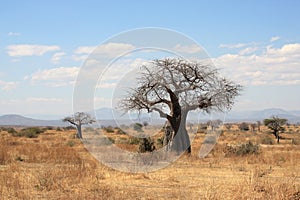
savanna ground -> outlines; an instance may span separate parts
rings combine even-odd
[[[205,137],[205,133],[200,131],[196,135],[192,147],[192,155],[185,155],[175,162],[163,169],[154,172],[134,174],[117,171],[107,167],[100,163],[87,152],[80,140],[74,138],[75,130],[48,129],[36,136],[23,137],[9,133],[7,129],[3,129],[0,134],[0,199],[291,199],[295,200],[300,198],[300,127],[289,126],[279,145],[275,143],[275,138],[262,126],[261,132],[241,131],[234,127],[223,132],[214,148],[207,157],[200,159],[198,154],[201,144]],[[138,143],[126,135],[120,134],[118,129],[108,130],[107,136],[119,146],[130,151],[138,150]],[[254,145],[259,144],[259,148],[249,152],[247,151],[238,154],[233,150],[241,144],[248,144],[250,140]]]

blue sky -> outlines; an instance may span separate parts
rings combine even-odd
[[[89,51],[109,38],[121,32],[136,28],[149,27],[160,27],[178,31],[190,37],[203,47],[223,74],[244,85],[245,89],[242,96],[238,100],[233,110],[253,110],[274,107],[278,107],[289,110],[300,110],[300,33],[299,14],[300,2],[295,0],[261,1],[131,1],[29,1],[1,1],[0,6],[0,107],[0,114],[15,113],[30,116],[43,116],[52,115],[61,116],[72,113],[72,98],[74,82],[77,74]],[[106,106],[109,100],[105,99],[99,104]]]

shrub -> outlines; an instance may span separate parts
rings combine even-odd
[[[239,126],[238,126],[241,131],[249,131],[249,125],[247,123],[243,122],[244,123],[239,124]]]
[[[159,147],[162,147],[163,145],[164,140],[164,136],[162,136],[162,137],[157,139],[157,143]]]
[[[108,133],[114,133],[114,128],[111,126],[107,126],[109,127],[104,127],[104,130]]]
[[[75,145],[75,142],[71,140],[70,139],[67,143],[67,146],[72,147]]]
[[[14,135],[18,132],[13,128],[6,128],[8,129],[3,129],[5,130],[10,134]]]
[[[135,137],[131,137],[129,141],[129,144],[134,145],[140,144],[138,143],[140,142],[139,138]]]
[[[68,126],[63,128],[65,130],[76,130],[76,128],[72,126]]]
[[[16,136],[21,137],[34,138],[38,137],[38,135],[44,132],[44,130],[37,127],[28,127],[30,128],[25,128],[20,131],[20,132],[16,134]]]
[[[117,128],[117,134],[123,135],[127,133],[120,128]]]
[[[251,154],[258,154],[259,152],[259,145],[255,144],[253,144],[250,140],[249,142],[238,146],[233,147],[231,146],[227,146],[225,150],[225,156],[229,156],[233,155],[238,156],[243,156]]]
[[[139,147],[139,151],[140,153],[151,152],[155,150],[154,142],[153,142],[151,138],[147,137],[149,138],[140,138]]]
[[[46,126],[48,127],[45,127],[41,130],[45,131],[50,130],[54,130],[54,128],[50,126]]]
[[[142,132],[142,129],[143,125],[139,123],[135,123],[133,129],[134,127],[134,130],[138,132]]]

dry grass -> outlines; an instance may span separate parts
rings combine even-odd
[[[260,145],[260,153],[242,156],[234,155],[226,156],[226,149],[228,145],[238,145],[250,141],[260,144],[261,138],[268,136],[267,129],[262,132],[240,132],[236,130],[226,131],[222,134],[212,152],[205,159],[199,159],[198,154],[205,135],[201,133],[197,133],[192,147],[193,151],[192,156],[185,155],[168,167],[151,173],[135,174],[120,172],[109,168],[96,161],[85,149],[78,139],[74,139],[75,130],[63,131],[49,130],[35,138],[13,137],[5,131],[0,132],[0,199],[279,199],[300,199],[300,145],[292,144],[292,139],[300,139],[299,130],[296,126],[295,133],[281,135],[286,138],[280,144],[266,145]],[[128,138],[124,135],[108,133],[122,148],[134,151],[136,146],[124,143]]]

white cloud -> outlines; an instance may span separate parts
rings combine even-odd
[[[10,32],[6,35],[11,36],[20,36],[21,34],[22,33],[14,32]]]
[[[194,44],[190,45],[184,46],[180,44],[177,44],[173,49],[175,50],[173,51],[178,51],[178,52],[191,54],[198,53],[198,52],[202,51],[202,50],[199,46]]]
[[[258,53],[249,55],[244,53],[234,54],[226,54],[214,59],[213,60],[217,67],[222,69],[225,74],[235,80],[242,84],[247,85],[292,85],[300,83],[300,43],[294,44],[288,44],[284,45],[280,48],[276,48],[271,46],[267,46]]]
[[[59,52],[55,53],[52,57],[51,60],[53,64],[59,64],[61,59],[65,54],[64,52]]]
[[[246,43],[238,43],[236,44],[220,44],[219,47],[221,48],[236,49],[244,47],[250,45]]]
[[[244,49],[242,49],[239,53],[240,55],[244,55],[251,54],[258,50],[258,47],[248,47]]]
[[[279,40],[281,38],[279,36],[275,36],[271,38],[270,41],[271,42],[273,42]]]
[[[75,61],[81,62],[82,61],[86,60],[88,58],[88,54],[84,54],[82,55],[72,55],[72,59]]]
[[[58,103],[63,101],[62,99],[58,98],[53,98],[37,97],[30,97],[26,98],[26,101],[29,102],[33,102],[48,103]]]
[[[17,87],[19,83],[17,82],[8,82],[0,80],[0,86],[1,90],[6,91],[10,91],[16,89],[16,87]]]
[[[11,45],[7,46],[7,51],[8,55],[13,57],[22,56],[41,56],[48,52],[61,50],[60,49],[60,47],[55,45],[50,46],[44,45],[34,45],[23,44],[19,45]]]
[[[95,46],[82,46],[78,47],[77,49],[75,49],[74,53],[77,54],[89,54],[93,52],[93,50],[97,47]]]
[[[120,55],[122,53],[134,50],[135,48],[135,46],[131,44],[123,43],[106,43],[108,44],[103,44],[97,47],[95,46],[81,46],[74,50],[74,52],[73,59],[76,61],[80,61],[85,60],[88,56],[88,54],[92,53],[96,55],[100,55],[103,57],[113,58]]]
[[[30,79],[33,84],[39,83],[46,84],[44,85],[55,87],[66,86],[74,84],[74,82],[79,71],[79,67],[63,67],[55,68],[44,70],[40,70],[36,72],[29,77],[28,76],[26,77],[25,75],[24,79]]]

